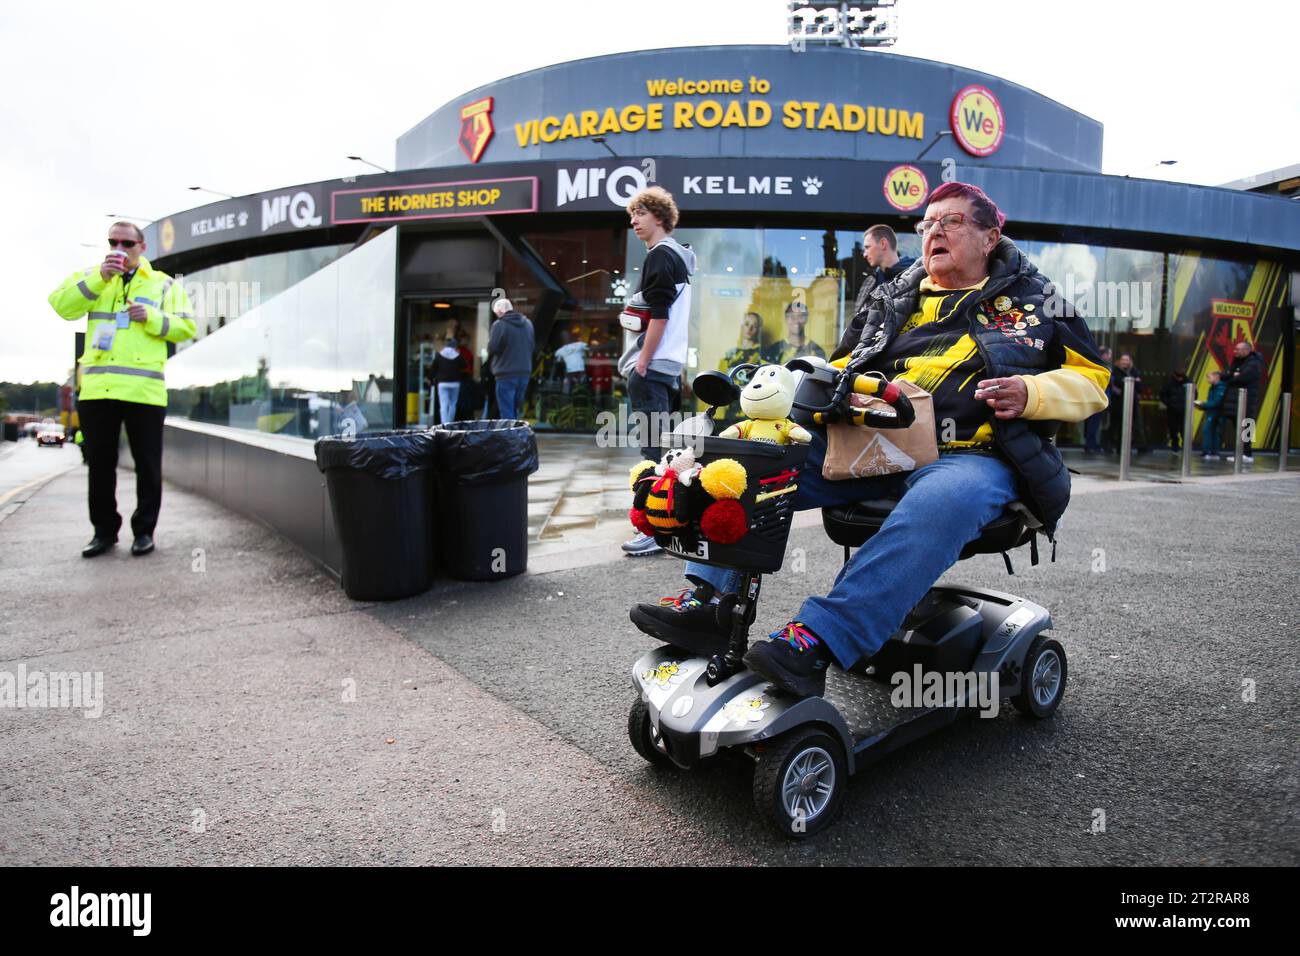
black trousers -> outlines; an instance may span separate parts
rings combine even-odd
[[[137,507],[131,518],[131,528],[134,535],[153,534],[160,510],[162,490],[161,461],[166,407],[118,400],[101,399],[78,401],[78,413],[84,435],[84,446],[89,469],[88,500],[91,523],[98,535],[112,538],[117,536],[123,520],[117,510],[116,487],[119,440],[122,425],[126,426],[129,447],[135,463],[137,491]]]

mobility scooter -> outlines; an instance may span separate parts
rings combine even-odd
[[[1053,626],[1047,609],[1022,598],[996,590],[934,586],[909,614],[898,632],[870,659],[847,671],[830,667],[823,697],[798,697],[782,691],[743,665],[763,577],[780,569],[793,514],[791,490],[809,448],[712,436],[714,410],[730,405],[755,366],[740,366],[728,373],[704,372],[693,381],[694,394],[711,407],[665,438],[665,447],[692,447],[701,463],[728,457],[740,462],[752,479],[740,499],[749,525],[743,539],[723,546],[685,528],[655,537],[662,548],[675,556],[738,570],[742,575],[736,603],[726,605],[732,619],[728,651],[707,659],[666,643],[638,658],[631,672],[636,696],[627,721],[631,746],[651,764],[688,768],[730,749],[740,749],[756,762],[752,792],[758,812],[786,837],[802,840],[828,827],[842,802],[849,777],[898,748],[976,711],[978,680],[991,687],[1029,718],[1050,718],[1062,700],[1067,674],[1065,650],[1045,633]],[[840,370],[820,361],[796,359],[787,366],[802,373],[794,403],[796,422],[812,424],[814,414],[847,407],[853,368]],[[897,500],[873,500],[822,510],[827,536],[844,548],[845,561],[881,527]],[[1033,540],[1037,522],[1016,502],[963,549],[961,557],[1000,552],[1011,571],[1009,551]],[[935,680],[946,689],[922,702],[895,703],[893,676],[964,675],[968,680]],[[914,419],[905,394],[892,403],[894,424],[902,428]],[[876,416],[876,424],[888,425],[889,414]]]

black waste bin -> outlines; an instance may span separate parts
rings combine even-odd
[[[431,587],[434,576],[434,443],[429,432],[422,430],[365,433],[354,438],[332,436],[318,440],[314,446],[318,468],[325,474],[333,518],[343,551],[342,586],[349,597],[355,600],[393,600],[418,594]]]
[[[523,573],[527,562],[527,478],[538,467],[537,444],[532,429],[526,422],[515,420],[480,420],[448,423],[433,430],[438,481],[439,550],[445,572],[460,580],[495,580]]]

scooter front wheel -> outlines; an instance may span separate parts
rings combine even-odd
[[[649,763],[660,768],[674,766],[664,741],[652,724],[645,702],[638,698],[633,704],[628,717],[628,734],[634,750]]]
[[[790,731],[767,744],[759,753],[753,784],[753,795],[757,810],[784,837],[804,840],[829,826],[843,801],[848,775],[842,744],[821,729],[801,728]]]

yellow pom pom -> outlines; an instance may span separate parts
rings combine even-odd
[[[709,495],[718,500],[739,498],[747,488],[747,475],[744,467],[734,459],[724,458],[715,461],[704,467],[700,476],[701,485]]]
[[[630,473],[630,487],[635,489],[637,481],[655,468],[655,463],[649,460],[643,460],[631,468]]]

